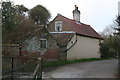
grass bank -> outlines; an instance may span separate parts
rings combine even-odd
[[[109,58],[88,58],[90,59],[85,59],[73,60],[69,60],[61,61],[57,61],[47,62],[43,63],[43,67],[48,67],[61,66],[66,64],[70,64],[84,62],[91,61],[104,60],[111,59]]]

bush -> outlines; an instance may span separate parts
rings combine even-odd
[[[109,49],[109,57],[111,57],[116,58],[117,56],[117,51],[113,49]]]
[[[117,51],[111,48],[106,44],[101,44],[100,46],[101,58],[106,58],[110,57],[115,58],[117,57]]]
[[[109,54],[109,47],[105,44],[101,44],[100,47],[101,58],[107,58]]]

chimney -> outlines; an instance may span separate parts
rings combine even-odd
[[[73,20],[74,20],[78,23],[80,23],[80,11],[79,11],[77,6],[75,4],[75,10],[73,10]]]

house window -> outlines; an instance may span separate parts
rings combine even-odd
[[[62,21],[59,21],[55,22],[55,31],[58,31],[56,32],[61,31],[62,31]]]
[[[47,43],[46,39],[41,39],[40,42],[40,48],[47,48]]]

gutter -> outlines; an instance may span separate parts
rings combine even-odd
[[[76,33],[78,34],[77,35],[83,36],[91,38],[104,40],[102,37],[100,38],[89,36],[81,34]]]

